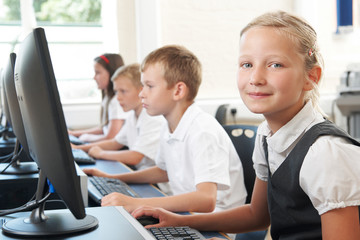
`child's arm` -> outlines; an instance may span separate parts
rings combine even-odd
[[[101,128],[98,132],[91,132],[82,134],[79,138],[81,141],[88,142],[94,142],[111,139],[115,137],[116,135],[120,130],[123,125],[124,121],[125,120],[119,119],[112,119],[114,120],[110,120],[108,124],[108,129],[107,134],[104,134],[103,130]]]
[[[97,146],[105,150],[116,150],[120,149],[125,146],[119,143],[114,139],[109,139],[111,140],[105,140],[97,142],[87,144],[79,145],[73,145],[72,143],[72,148],[79,149],[81,149],[87,152],[88,152],[90,148]]]
[[[95,158],[99,159],[117,161],[121,162],[128,165],[136,165],[140,163],[144,156],[142,153],[136,151],[128,150],[115,151],[105,150],[101,149],[99,146],[95,146],[88,150],[89,155]]]
[[[349,207],[331,210],[321,215],[322,232],[322,236],[324,240],[341,239],[356,240],[360,239],[359,209],[358,206]]]
[[[107,139],[111,139],[115,137],[120,130],[124,124],[125,120],[121,119],[112,119],[114,120],[110,120],[108,124],[108,130],[106,135],[103,135],[103,140]]]
[[[164,197],[152,198],[133,198],[117,193],[112,193],[106,196],[102,200],[102,206],[123,206],[130,212],[139,207],[145,205],[164,208],[170,211],[177,212],[184,212],[188,211],[201,212],[210,212],[214,210],[216,204],[217,186],[215,183],[211,183],[207,182],[198,184],[196,191],[188,193],[177,195]]]
[[[83,169],[83,172],[88,175],[106,177],[113,178],[117,178],[125,182],[130,183],[148,183],[152,184],[153,183],[166,182],[168,181],[167,172],[155,166],[145,169],[127,173],[117,174],[109,174],[95,168],[89,168]]]
[[[132,214],[135,218],[145,215],[152,216],[159,219],[160,223],[156,225],[156,227],[165,226],[189,226],[202,231],[219,231],[233,233],[252,231],[266,229],[270,223],[270,219],[267,202],[267,182],[262,181],[257,178],[255,184],[251,203],[231,209],[219,212],[207,214],[184,215],[180,215],[169,212],[161,208],[148,207],[142,207],[134,211]]]
[[[102,134],[103,132],[102,128],[100,127],[92,127],[94,128],[79,130],[68,130],[68,133],[75,136],[76,137],[78,137],[82,135],[83,134]]]

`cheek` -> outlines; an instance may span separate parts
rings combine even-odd
[[[242,91],[245,87],[247,83],[245,76],[238,73],[237,76],[237,86],[239,91],[241,92],[241,89]]]

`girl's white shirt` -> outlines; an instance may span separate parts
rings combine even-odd
[[[300,186],[308,196],[320,215],[333,209],[341,208],[360,205],[360,147],[351,144],[346,140],[342,138],[333,136],[320,136],[310,148],[304,159],[300,172],[299,177]],[[324,121],[323,116],[313,108],[311,101],[308,101],[301,111],[290,121],[273,135],[266,121],[263,122],[258,128],[253,157],[255,171],[258,178],[264,181],[268,181],[268,167],[265,157],[262,141],[263,136],[267,136],[270,171],[273,174],[283,162],[304,134],[314,125]]]

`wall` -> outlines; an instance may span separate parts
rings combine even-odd
[[[322,95],[321,104],[332,118],[337,120],[341,126],[344,121],[334,105],[340,76],[350,63],[358,61],[360,54],[360,35],[358,30],[351,34],[345,35],[335,35],[336,25],[336,16],[335,1],[321,0],[276,0],[270,1],[260,0],[245,1],[241,0],[134,0],[118,0],[118,30],[120,51],[124,51],[125,62],[129,63],[136,61],[141,62],[144,55],[150,50],[166,44],[180,44],[186,46],[198,56],[203,65],[203,81],[196,101],[206,110],[214,114],[218,106],[223,103],[228,102],[238,109],[237,114],[238,121],[259,123],[259,117],[248,112],[240,100],[236,84],[237,54],[238,50],[239,32],[251,19],[267,11],[279,9],[295,13],[307,19],[318,33],[319,46],[325,60],[324,78],[320,90]],[[136,38],[136,47],[133,46]]]

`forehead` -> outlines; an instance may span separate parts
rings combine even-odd
[[[242,35],[240,39],[240,56],[244,54],[250,54],[254,56],[258,55],[261,56],[275,54],[294,55],[298,55],[297,46],[298,43],[287,33],[281,30],[279,30],[273,27],[252,27]]]
[[[114,82],[113,81],[114,89],[123,88],[135,87],[131,80],[131,79],[126,76],[118,76]]]
[[[97,62],[94,62],[94,68],[97,70],[106,70],[104,66]]]
[[[150,64],[146,67],[142,73],[142,81],[157,81],[164,80],[164,72],[162,64],[158,63],[154,63],[156,64]]]

